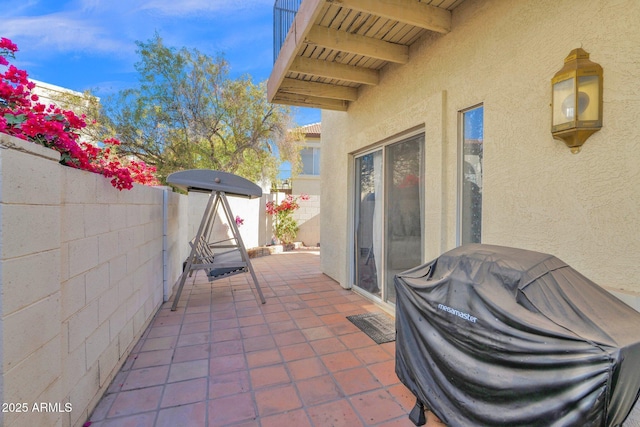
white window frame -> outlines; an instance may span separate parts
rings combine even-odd
[[[302,171],[299,175],[306,176],[312,176],[316,177],[320,175],[320,171],[315,168],[316,164],[318,165],[318,169],[320,168],[320,146],[307,145],[302,148],[303,150],[307,149],[312,151],[312,165],[313,173],[309,174],[304,172],[304,162],[302,162]],[[317,163],[315,162],[317,158]]]
[[[459,246],[463,244],[462,240],[463,214],[464,203],[463,199],[464,195],[464,152],[465,136],[464,115],[469,112],[480,108],[484,109],[484,103],[479,103],[469,107],[458,111],[458,142],[457,165],[457,204],[456,209],[457,213],[456,224],[456,245]],[[483,133],[482,138],[484,142],[484,110],[483,112]],[[481,230],[481,242],[482,240],[482,228]],[[484,159],[482,165],[484,170]],[[483,212],[482,207],[480,212]]]

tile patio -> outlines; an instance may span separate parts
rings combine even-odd
[[[349,315],[382,310],[355,292],[342,289],[337,283],[320,272],[318,251],[296,251],[253,259],[253,264],[267,301],[263,306],[256,301],[247,273],[209,283],[201,271],[186,283],[177,312],[170,311],[170,301],[162,306],[90,417],[91,427],[136,426],[338,427],[377,426],[414,426],[407,416],[416,401],[395,375],[394,342],[378,345],[345,318]],[[432,414],[428,414],[428,427],[442,426]]]

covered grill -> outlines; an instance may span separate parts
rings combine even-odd
[[[191,252],[184,265],[183,272],[179,278],[177,291],[171,310],[176,310],[182,290],[188,275],[197,270],[205,270],[210,281],[236,274],[248,272],[251,274],[256,290],[263,305],[265,300],[249,258],[227,199],[227,195],[236,197],[253,198],[261,197],[262,191],[260,187],[245,178],[226,172],[201,169],[180,171],[170,174],[167,178],[168,183],[182,190],[211,193],[197,233],[191,242]],[[214,225],[221,215],[220,210],[225,218],[232,234],[230,238],[216,241],[212,240]]]
[[[626,419],[638,397],[640,386],[640,314],[557,258],[547,254],[496,246],[474,244],[460,247],[444,254],[431,262],[396,276],[396,374],[417,398],[449,426],[619,426]]]

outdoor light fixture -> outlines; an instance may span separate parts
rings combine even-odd
[[[554,75],[551,81],[552,85],[552,134],[555,139],[564,141],[573,153],[578,153],[586,140],[591,135],[601,129],[603,105],[602,97],[603,89],[603,70],[600,65],[589,60],[589,54],[580,47],[571,51],[565,60],[564,67]]]

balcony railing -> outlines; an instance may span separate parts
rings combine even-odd
[[[302,0],[275,0],[274,9],[274,63],[276,62],[278,55],[296,15]]]

